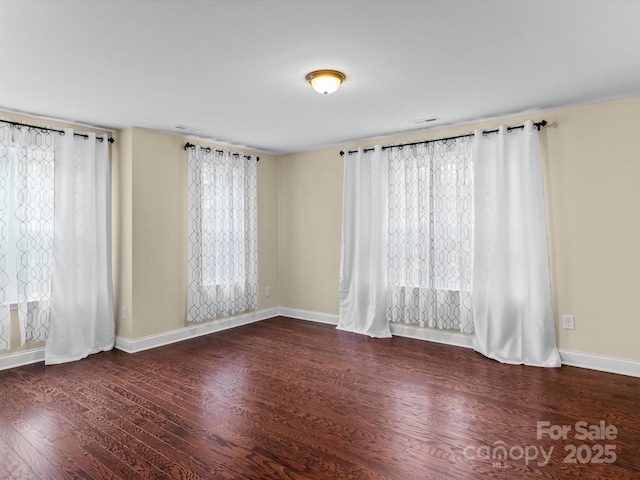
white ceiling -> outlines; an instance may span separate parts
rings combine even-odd
[[[424,128],[412,120],[439,117],[436,126],[614,98],[640,95],[640,1],[406,1],[320,0],[278,1],[20,1],[0,1],[0,108],[114,129],[137,126],[185,134],[273,153],[287,153]],[[338,93],[326,96],[315,93],[305,81],[306,73],[319,68],[339,69],[349,76]]]

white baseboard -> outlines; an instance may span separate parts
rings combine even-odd
[[[232,328],[275,317],[280,314],[280,308],[273,308],[244,314],[204,323],[200,324],[196,324],[178,329],[153,335],[134,339],[117,336],[116,339],[115,348],[130,353],[134,353],[153,348]]]
[[[0,371],[3,370],[45,361],[45,347],[39,347],[39,348],[23,351],[22,351],[0,356]]]
[[[401,324],[395,324],[391,323],[390,328],[393,335],[429,341],[468,348],[472,348],[472,336],[459,333],[424,328]],[[334,325],[338,325],[339,316],[304,310],[280,307],[280,315],[297,319],[305,320]]]
[[[635,361],[565,350],[559,350],[563,365],[573,366],[606,372],[631,376],[640,378],[640,362]],[[473,336],[458,333],[411,326],[403,324],[391,324],[391,333],[394,335],[467,348],[473,348]],[[286,308],[280,308],[281,315],[293,318],[337,325],[338,321],[338,316],[309,311]]]
[[[394,335],[433,342],[455,346],[468,348],[472,348],[473,344],[473,337],[462,333],[418,327],[414,327],[406,324],[396,324],[392,323],[390,326],[391,332]]]
[[[559,350],[561,358],[562,364],[606,372],[631,376],[640,378],[640,362],[617,358],[564,350]]]
[[[333,325],[337,325],[339,316],[304,310],[278,307],[186,327],[163,333],[135,339],[117,336],[115,348],[129,353],[133,353],[244,325],[279,316]],[[566,350],[559,350],[563,365],[573,366],[640,378],[640,362],[636,361]],[[450,332],[399,324],[391,324],[391,333],[395,335],[472,349],[472,336],[454,332]],[[0,356],[0,371],[3,370],[44,361],[45,353],[44,347]]]
[[[295,309],[280,307],[279,311],[281,316],[289,317],[302,320],[306,320],[333,325],[338,325],[338,316],[336,315],[327,314],[316,312],[304,310]]]

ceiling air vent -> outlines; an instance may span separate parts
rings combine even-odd
[[[182,132],[185,134],[190,134],[192,135],[197,134],[202,131],[198,128],[192,127],[186,125],[180,124],[174,125],[174,129]]]
[[[419,119],[415,120],[411,120],[410,123],[418,125],[423,124],[434,122],[440,119],[437,117],[431,117],[433,118]]]

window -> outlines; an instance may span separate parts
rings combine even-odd
[[[389,291],[387,315],[390,321],[416,324],[435,328],[472,330],[471,304],[472,256],[473,196],[471,150],[471,138],[466,137],[389,150],[389,234],[388,275]]]
[[[189,212],[188,216],[189,254],[189,275],[188,312],[187,317],[189,321],[201,321],[257,308],[257,210],[256,159],[222,150],[213,150],[197,146],[189,151]]]
[[[211,287],[218,285],[222,286],[245,282],[247,273],[245,266],[246,252],[249,246],[245,242],[245,235],[249,213],[245,207],[245,173],[242,165],[232,162],[204,162],[201,170],[202,186],[202,259],[202,281],[204,286]]]
[[[54,218],[54,156],[55,150],[53,133],[29,128],[16,129],[8,125],[0,125],[0,305],[0,347],[8,348],[9,316],[9,304],[17,304],[22,343],[28,340],[45,340],[48,333],[48,320],[53,262]]]

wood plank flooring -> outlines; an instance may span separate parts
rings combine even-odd
[[[403,338],[375,339],[336,330],[330,326],[281,317],[131,355],[116,350],[94,355],[82,361],[56,366],[38,364],[0,372],[0,479],[363,479],[418,480],[437,479],[640,479],[640,379],[569,367],[550,369],[498,364],[466,349]],[[580,421],[594,432],[604,421],[610,438],[581,439]],[[565,426],[570,426],[565,439],[549,436]],[[547,421],[548,429],[538,433],[537,422]]]

